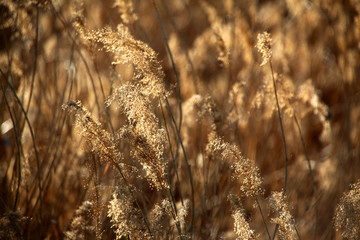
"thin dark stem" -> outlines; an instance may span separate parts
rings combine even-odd
[[[298,239],[301,240],[301,236],[295,224],[294,223],[294,227],[297,234]]]
[[[275,237],[277,233],[279,226],[280,225],[276,224],[272,238],[273,239],[275,239]]]
[[[42,199],[42,194],[41,177],[40,160],[37,147],[36,145],[35,136],[32,126],[25,110],[23,105],[16,92],[16,91],[9,81],[7,77],[3,72],[4,71],[0,70],[1,73],[5,79],[7,83],[14,95],[25,117],[25,119],[28,125],[33,144],[36,162],[38,169],[37,175],[38,181],[39,194],[39,198]],[[42,203],[40,200],[40,216],[42,216]]]
[[[277,91],[275,80],[274,76],[273,69],[271,61],[270,60],[270,65],[272,77],[273,84],[275,97],[276,101],[278,115],[280,123],[281,130],[283,143],[284,145],[285,164],[285,175],[283,191],[283,196],[285,195],[287,186],[288,174],[288,161],[287,146],[284,129],[283,124],[280,107],[279,105]]]
[[[199,81],[197,76],[195,72],[195,69],[189,54],[188,47],[174,19],[173,14],[172,15],[165,0],[161,0],[162,3],[165,8],[166,11],[170,20],[170,22],[177,33],[178,36],[181,42],[183,51],[184,51],[186,59],[190,67],[190,71],[191,71],[194,83],[195,93],[197,94],[199,93],[198,84]]]
[[[317,190],[314,178],[313,171],[311,167],[310,157],[309,156],[305,143],[300,126],[297,119],[296,115],[294,115],[294,119],[299,133],[302,145],[307,161],[310,175],[312,183],[315,196],[317,195]],[[316,203],[315,208],[315,226],[314,235],[314,239],[316,239],[317,232],[318,214],[318,208]]]
[[[94,60],[94,65],[97,73],[98,75],[98,79],[100,86],[100,87],[104,102],[106,101],[106,98],[104,89],[100,75],[97,63]],[[112,133],[114,136],[115,132],[111,119],[110,114],[110,113],[108,108],[104,108],[106,109],[104,110],[107,118],[108,118],[109,125]]]
[[[152,0],[153,5],[162,30],[163,36],[165,40],[166,47],[171,61],[175,77],[177,81],[177,85],[179,101],[179,126],[178,124],[179,131],[181,130],[182,122],[182,102],[181,87],[180,80],[177,68],[175,62],[173,58],[172,52],[169,45],[168,40],[168,38],[159,12],[157,6],[155,2],[155,0]]]
[[[69,31],[66,31],[69,37],[73,42],[75,46],[75,48],[78,53],[84,64],[89,77],[90,77],[91,82],[95,98],[96,105],[100,114],[101,111],[99,110],[101,109],[100,106],[97,96],[95,82],[91,73],[90,67],[89,67],[87,62],[80,49],[80,48],[76,42],[74,37],[71,35]],[[67,30],[67,25],[60,11],[57,11],[53,5],[51,5],[56,15],[60,21],[63,25],[66,30]]]
[[[118,169],[118,170],[129,191],[131,195],[134,200],[136,205],[139,210],[142,217],[145,223],[146,227],[149,232],[149,233],[153,240],[154,239],[155,239],[153,234],[150,228],[150,225],[148,220],[141,208],[130,186],[122,172],[121,168],[117,165],[114,166]]]
[[[195,215],[195,208],[194,189],[193,178],[191,169],[191,165],[189,163],[187,155],[181,138],[180,129],[177,127],[176,122],[171,112],[172,111],[170,111],[173,123],[174,123],[177,133],[179,143],[180,143],[184,156],[185,161],[187,168],[189,176],[190,185],[191,185],[191,204],[192,217],[190,227],[189,229],[191,233],[193,231],[193,227]],[[167,99],[166,98],[166,103],[169,108],[170,108],[170,105]]]
[[[311,178],[314,191],[316,192],[316,187],[314,178],[313,171],[311,167],[310,157],[309,156],[305,143],[300,126],[297,119],[296,115],[294,115],[294,119],[299,133],[303,149],[307,160],[310,176]]]
[[[38,56],[38,44],[39,26],[39,9],[40,8],[36,7],[36,26],[35,35],[34,52],[35,50],[34,65],[32,75],[31,85],[30,89],[29,100],[26,109],[26,113],[28,113],[32,97],[34,85],[36,72],[37,68]]]
[[[279,105],[277,91],[274,75],[273,70],[272,63],[270,60],[270,65],[272,77],[274,91],[276,102],[278,115],[280,123],[281,130],[283,143],[284,145],[285,164],[285,174],[284,185],[282,195],[285,196],[286,192],[287,183],[288,177],[288,161],[287,146],[286,141],[283,124],[280,107]],[[276,239],[275,238],[279,225],[277,224],[275,227],[275,228],[272,239]]]
[[[172,208],[171,214],[173,218],[174,222],[176,219],[177,211],[175,199],[173,194],[171,186],[169,177],[167,173],[168,172],[165,172],[166,178],[168,182],[169,186],[169,189],[168,189],[171,196],[172,200],[174,204],[174,208]],[[175,223],[175,225],[179,234],[180,239],[183,240],[183,237],[180,224],[179,223]],[[162,183],[161,185],[161,189],[165,198],[167,198],[166,194],[166,190]],[[159,181],[161,182],[160,178]]]
[[[64,115],[64,116],[61,120],[61,122],[58,130],[61,133],[57,138],[55,146],[55,151],[53,155],[53,158],[51,162],[47,173],[44,181],[43,186],[45,186],[47,185],[50,178],[51,173],[51,169],[54,167],[55,163],[56,160],[58,159],[57,156],[58,155],[61,138],[63,135],[62,133],[64,128],[66,117],[66,115]],[[61,102],[64,102],[65,94],[66,89],[68,84],[67,83],[71,77],[68,76],[66,80],[65,88],[64,89]],[[69,91],[67,99],[69,101],[72,90],[73,82],[74,81],[70,80],[71,81],[69,89]],[[73,50],[72,48],[70,62],[74,61],[73,60]]]
[[[162,104],[160,104],[162,115],[164,120],[164,124],[167,135],[168,140],[169,144],[170,151],[174,165],[175,175],[176,175],[181,201],[183,207],[184,205],[183,196],[181,188],[181,183],[179,177],[179,176],[176,159],[174,155],[171,143],[169,132],[166,121],[165,115],[163,109]],[[176,209],[176,205],[174,200],[175,211]]]
[[[4,97],[12,122],[15,134],[16,143],[18,152],[17,154],[18,166],[18,181],[15,198],[13,209],[15,212],[16,208],[18,199],[22,175],[21,174],[21,142],[19,137],[20,135],[18,132],[18,130],[16,124],[15,119],[11,111],[11,108],[3,87],[2,84],[0,84]]]
[[[264,223],[265,227],[269,240],[271,240],[271,238],[269,230],[265,220],[265,218],[262,211],[260,204],[257,197],[255,198],[257,199],[255,199],[261,215],[262,217],[262,219]]]

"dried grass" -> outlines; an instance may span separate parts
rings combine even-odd
[[[7,1],[0,2],[0,126],[0,239],[314,239],[357,239],[359,235],[360,123],[360,50],[360,1],[288,1],[282,2],[260,1],[139,1],[127,0],[105,1]]]

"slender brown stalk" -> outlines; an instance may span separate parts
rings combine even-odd
[[[0,68],[0,71],[7,83],[7,84],[11,90],[15,97],[17,102],[21,109],[23,113],[27,124],[29,128],[33,144],[35,155],[37,166],[38,168],[37,175],[39,191],[39,199],[43,198],[42,197],[41,177],[40,160],[36,143],[35,136],[31,123],[25,110],[23,105],[16,92],[14,88],[10,82],[9,81],[7,77],[3,72]],[[42,203],[40,200],[40,214],[42,211],[41,212],[42,207]]]
[[[283,144],[284,144],[284,148],[285,166],[285,175],[284,179],[283,196],[285,195],[287,186],[288,176],[288,160],[287,145],[286,140],[283,123],[278,98],[276,85],[273,71],[272,62],[270,61],[269,63],[270,65],[272,77],[273,84],[275,97],[276,101],[278,115],[281,129]]]

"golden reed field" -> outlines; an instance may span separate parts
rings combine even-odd
[[[91,0],[2,0],[0,4],[0,127],[0,239],[122,239],[242,239],[360,239],[360,0],[287,0],[279,1],[257,0],[114,0],[95,1]]]

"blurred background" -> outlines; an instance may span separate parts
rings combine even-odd
[[[115,30],[120,23],[124,24],[135,38],[149,45],[156,53],[165,73],[164,84],[172,93],[169,97],[169,105],[176,119],[182,114],[181,134],[194,177],[196,217],[194,239],[235,239],[230,202],[226,199],[229,193],[241,194],[240,188],[233,182],[227,167],[205,154],[211,120],[215,123],[219,135],[226,141],[237,146],[244,156],[256,162],[263,180],[264,194],[259,201],[272,234],[276,225],[269,222],[273,215],[268,208],[268,197],[272,191],[282,191],[285,177],[284,145],[275,101],[272,78],[274,73],[286,140],[288,164],[287,201],[301,239],[340,239],[341,231],[337,232],[334,227],[335,210],[341,198],[360,177],[360,4],[358,0],[268,1],[207,1],[203,0],[153,1],[60,1],[1,1],[0,6],[0,63],[1,75],[0,122],[1,126],[0,147],[0,226],[4,239],[63,239],[82,202],[91,199],[94,203],[93,218],[94,233],[86,238],[115,239],[107,213],[107,207],[117,176],[108,164],[97,161],[98,157],[82,146],[82,139],[74,127],[74,116],[69,115],[60,107],[69,100],[80,101],[107,131],[118,130],[127,120],[116,108],[105,106],[105,101],[117,87],[133,79],[135,63],[113,64],[114,53],[102,51],[98,44],[90,44],[80,37],[73,24],[79,16],[88,29],[96,31],[107,26]],[[240,196],[246,214],[246,218],[258,239],[268,239],[259,209],[253,207],[254,201]],[[269,63],[261,66],[262,58],[255,47],[258,33],[269,32],[272,39],[272,69]],[[134,180],[143,206],[151,207],[162,197],[142,180]],[[194,102],[200,96],[213,102],[213,119],[199,118]],[[180,180],[184,197],[190,198],[190,189],[184,156],[178,155]],[[162,128],[169,118],[163,119],[160,108],[155,108],[154,112],[159,119]],[[174,165],[169,161],[168,168],[175,180]],[[167,44],[171,52],[176,69],[171,61]],[[164,156],[171,158],[168,146]],[[182,103],[182,113],[177,108]],[[176,199],[181,198],[177,189]]]

